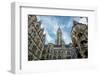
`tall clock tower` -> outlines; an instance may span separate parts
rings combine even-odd
[[[60,26],[57,31],[57,45],[62,45],[62,32]]]

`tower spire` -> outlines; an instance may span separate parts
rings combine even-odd
[[[57,31],[57,45],[62,45],[62,32],[60,26],[59,27]]]

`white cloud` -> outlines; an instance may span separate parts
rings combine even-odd
[[[74,17],[73,19],[78,22],[81,23],[88,25],[86,24],[88,24],[86,18],[87,17],[81,17],[83,18],[78,17]]]
[[[47,31],[48,30],[45,30],[46,38],[45,44],[46,43],[47,44],[51,42],[52,43],[54,43],[54,40]]]
[[[71,39],[67,32],[63,31],[62,32],[62,36],[66,44],[69,44],[71,41]]]
[[[88,24],[86,18],[81,18],[79,21],[79,22],[87,25]]]

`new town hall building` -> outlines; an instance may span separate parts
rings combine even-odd
[[[57,31],[57,36],[56,37],[55,44],[51,43],[48,43],[48,45],[45,45],[45,49],[42,55],[42,59],[46,59],[49,60],[52,59],[50,60],[57,59],[70,59],[77,58],[76,50],[71,47],[73,46],[69,45],[66,45],[62,37],[62,32],[60,26]]]

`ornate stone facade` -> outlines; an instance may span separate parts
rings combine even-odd
[[[41,25],[40,27],[41,23],[37,21],[37,20],[36,16],[32,15],[29,15],[28,18],[28,59],[29,61],[34,60],[36,60],[41,59],[42,53],[44,49],[45,38],[45,34],[43,34],[44,29],[42,27],[41,29]]]
[[[29,15],[28,18],[28,59],[29,61],[36,60],[51,60],[55,59],[53,60],[60,59],[69,59],[84,58],[88,58],[88,26],[85,24],[79,23],[75,21],[73,21],[73,26],[71,32],[72,43],[68,44],[65,44],[62,34],[63,33],[60,27],[58,28],[55,41],[54,45],[53,43],[51,43],[45,44],[45,42],[46,34],[43,34],[44,30],[45,29],[41,28],[41,22],[38,21],[36,16],[34,15]]]
[[[78,52],[78,58],[88,58],[88,25],[76,22],[75,20],[73,23],[72,32],[72,36],[71,34],[72,37],[73,47],[77,48]]]

